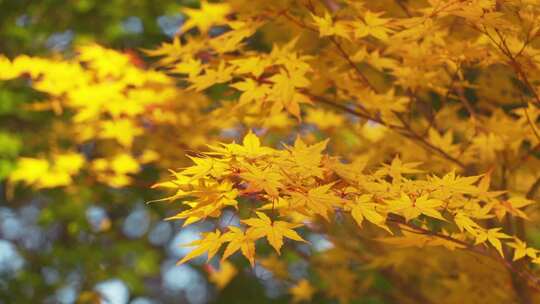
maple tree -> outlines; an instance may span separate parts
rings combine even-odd
[[[322,1],[253,1],[233,0],[218,2],[200,1],[200,5],[182,10],[188,19],[172,40],[144,51],[147,61],[95,44],[80,45],[72,58],[0,57],[0,80],[26,79],[31,87],[45,96],[26,110],[54,113],[44,154],[20,157],[6,179],[10,197],[22,186],[41,191],[61,187],[70,192],[81,184],[94,183],[113,188],[141,187],[139,173],[150,166],[160,172],[152,187],[171,194],[155,201],[168,202],[175,213],[167,218],[187,226],[200,222],[213,223],[212,229],[186,245],[193,249],[178,262],[184,264],[206,254],[208,263],[219,256],[221,269],[209,271],[209,279],[221,290],[238,274],[241,266],[251,270],[260,265],[287,284],[293,302],[314,301],[314,294],[348,303],[366,294],[391,303],[533,303],[540,301],[540,255],[536,204],[540,195],[540,63],[539,58],[540,2],[534,0]],[[307,263],[310,272],[299,278],[289,274],[286,268],[300,261]],[[317,251],[314,236],[323,236],[332,247]],[[374,287],[382,277],[396,287],[389,291]],[[93,153],[81,152],[80,147],[92,143]]]

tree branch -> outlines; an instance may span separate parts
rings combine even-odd
[[[494,255],[484,248],[472,245],[464,241],[426,229],[414,225],[397,216],[388,216],[387,222],[403,225],[416,231],[421,234],[444,239],[464,247],[468,250],[493,259],[500,262],[513,274],[517,275],[536,291],[540,291],[540,279],[525,269],[518,269],[515,264],[498,255],[499,254]]]
[[[525,198],[532,199],[535,197],[536,193],[540,188],[540,176],[531,186],[528,191]]]
[[[380,117],[373,116],[366,112],[361,112],[332,101],[324,97],[312,94],[308,92],[304,92],[307,96],[316,101],[333,107],[336,109],[343,111],[352,115],[379,123],[383,125],[405,137],[410,139],[414,142],[428,150],[429,150],[438,154],[444,158],[459,166],[460,168],[464,169],[468,168],[465,164],[456,158],[450,155],[443,150],[433,145],[422,136],[413,131],[409,124],[399,117],[404,126],[395,125],[384,122]]]

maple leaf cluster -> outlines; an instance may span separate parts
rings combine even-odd
[[[174,179],[154,186],[176,189],[176,193],[164,200],[182,200],[187,209],[169,218],[184,220],[184,226],[209,218],[218,218],[225,208],[235,208],[239,214],[248,214],[241,221],[243,229],[236,226],[225,227],[226,232],[222,234],[221,230],[204,234],[202,239],[188,245],[198,247],[179,262],[183,263],[208,251],[208,259],[212,258],[224,243],[229,243],[222,259],[226,259],[239,249],[253,266],[255,254],[255,241],[264,237],[279,255],[284,237],[297,241],[306,242],[294,229],[311,224],[318,216],[328,222],[334,220],[337,213],[349,213],[361,228],[364,219],[394,235],[387,223],[394,223],[397,230],[403,228],[404,237],[397,237],[399,244],[444,246],[450,249],[461,248],[471,245],[466,240],[474,241],[475,245],[489,243],[503,256],[501,240],[514,239],[508,246],[515,249],[514,260],[525,257],[523,252],[528,250],[535,263],[540,263],[540,251],[528,247],[520,240],[501,232],[501,228],[484,229],[475,220],[494,218],[503,204],[516,216],[526,216],[520,209],[533,202],[522,197],[515,197],[503,201],[497,198],[504,193],[488,191],[490,175],[459,177],[453,171],[442,177],[426,176],[423,171],[417,169],[418,163],[404,163],[398,158],[373,172],[364,172],[363,163],[346,164],[334,157],[322,153],[328,141],[307,145],[299,137],[293,145],[277,150],[262,146],[258,137],[251,132],[244,137],[242,146],[235,143],[210,146],[211,151],[199,157],[192,157],[194,165],[174,174]],[[423,228],[408,224],[413,220],[420,220],[428,218],[435,219],[443,223],[452,221],[459,232],[449,233],[443,230],[439,237],[409,234],[407,229],[416,229],[419,233]],[[391,242],[392,238],[384,240]]]

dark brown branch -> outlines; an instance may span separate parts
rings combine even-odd
[[[523,70],[521,66],[517,60],[512,54],[508,46],[507,45],[505,40],[499,30],[495,29],[497,35],[501,41],[499,43],[490,35],[485,27],[483,30],[478,29],[476,26],[472,25],[472,28],[475,29],[484,34],[489,38],[502,54],[508,58],[509,64],[514,70],[518,76],[523,82],[529,90],[533,95],[537,106],[540,106],[540,97],[530,82],[527,76]]]
[[[344,49],[340,43],[339,43],[335,37],[330,37],[331,42],[335,45],[341,55],[348,63],[354,70],[364,84],[372,90],[377,93],[377,92],[376,88],[372,85],[364,74],[360,69],[357,64],[354,63],[349,55]]]
[[[395,0],[396,4],[401,8],[408,18],[412,17],[412,15],[410,11],[405,4],[403,0]]]
[[[528,191],[526,195],[526,198],[531,199],[533,199],[535,196],[537,192],[540,188],[540,176],[531,186]]]
[[[394,125],[386,123],[380,117],[373,116],[366,112],[361,112],[332,101],[324,97],[315,95],[308,92],[303,92],[315,101],[331,106],[337,109],[358,117],[373,121],[381,124],[420,145],[432,152],[435,152],[441,156],[457,165],[463,169],[467,169],[466,165],[456,158],[453,157],[440,148],[433,145],[422,136],[413,131],[409,124],[400,118],[404,126]]]
[[[518,276],[532,288],[537,291],[540,291],[540,279],[525,269],[520,269],[516,267],[516,265],[497,254],[493,254],[484,247],[475,246],[464,241],[426,229],[419,227],[407,222],[399,216],[389,216],[387,222],[405,226],[421,234],[441,238],[459,245],[468,250],[493,259],[500,262],[513,274]]]

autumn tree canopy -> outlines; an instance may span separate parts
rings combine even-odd
[[[540,39],[540,2],[535,0],[412,0],[370,1],[306,0],[255,1],[233,0],[190,2],[180,9],[186,21],[162,44],[137,49],[111,48],[87,41],[76,44],[74,51],[46,56],[10,55],[0,57],[0,79],[7,90],[28,90],[27,100],[5,129],[18,134],[17,126],[29,115],[39,127],[24,133],[23,152],[9,154],[11,144],[0,149],[11,159],[1,170],[7,202],[30,197],[77,197],[83,190],[85,198],[104,203],[113,194],[117,204],[137,196],[148,203],[143,208],[163,210],[162,219],[186,228],[204,227],[199,238],[182,244],[190,249],[178,258],[178,265],[190,264],[216,286],[207,301],[245,301],[345,303],[540,303],[540,216],[537,205],[540,194]],[[271,292],[227,293],[239,281],[255,277],[263,269],[272,279]],[[100,297],[87,289],[78,300],[88,302]]]

